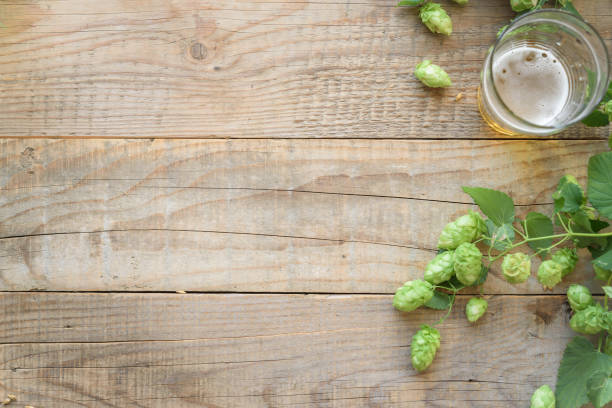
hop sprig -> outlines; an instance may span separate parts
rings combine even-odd
[[[603,305],[595,301],[587,286],[575,284],[568,287],[567,298],[572,311],[570,326],[575,332],[586,335],[600,335],[598,347],[594,349],[587,338],[578,336],[568,345],[557,383],[557,400],[565,401],[569,395],[568,386],[580,389],[579,401],[591,401],[597,407],[601,407],[602,397],[598,387],[600,377],[591,377],[597,373],[596,368],[606,366],[612,371],[612,331],[612,311],[608,311],[608,297],[612,294],[612,251],[612,233],[609,228],[612,215],[612,181],[612,152],[594,156],[589,163],[589,188],[586,192],[574,177],[567,175],[562,177],[553,195],[554,209],[552,216],[530,211],[523,219],[516,217],[514,203],[509,196],[501,192],[484,188],[464,187],[484,215],[471,211],[446,224],[440,234],[437,244],[439,252],[425,267],[423,278],[406,282],[395,294],[393,304],[400,311],[412,311],[422,306],[440,310],[448,309],[446,314],[431,326],[423,326],[412,338],[411,360],[413,367],[419,371],[427,369],[433,361],[440,344],[440,332],[434,326],[442,324],[451,312],[457,295],[464,287],[484,285],[494,262],[501,261],[501,271],[508,284],[520,284],[527,281],[531,274],[532,259],[537,255],[542,259],[535,276],[544,288],[552,289],[576,269],[579,256],[576,248],[587,248],[593,257],[595,276],[607,284],[602,288],[605,294]],[[486,312],[489,303],[481,297],[473,297],[465,305],[465,316],[469,322],[477,322]],[[555,395],[547,385],[533,393],[532,408],[551,408],[555,406]],[[518,250],[529,246],[533,254]],[[578,362],[583,366],[571,367]],[[608,372],[601,378],[608,379]]]

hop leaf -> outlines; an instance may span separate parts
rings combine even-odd
[[[438,248],[452,250],[456,248],[463,243],[473,242],[482,236],[483,233],[487,231],[485,223],[481,216],[477,213],[471,211],[468,213],[447,224],[442,231],[438,241]]]
[[[515,284],[524,282],[529,278],[531,270],[531,259],[525,253],[513,253],[505,256],[502,263],[502,270],[504,278],[510,283]]]
[[[587,394],[590,401],[591,401],[595,408],[600,408],[602,407],[612,400],[612,378],[610,378],[610,374],[604,371],[597,371],[589,377],[587,384]]]
[[[596,334],[600,332],[604,323],[604,311],[600,304],[596,304],[588,307],[575,313],[573,317],[570,320],[570,327],[575,331],[582,334]]]
[[[448,35],[452,34],[452,21],[444,9],[437,3],[427,3],[420,8],[420,17],[422,21],[427,27],[431,31],[434,33],[438,33]]]
[[[514,240],[515,236],[512,224],[505,224],[501,226],[496,226],[489,218],[485,222],[487,229],[487,235],[489,236],[484,239],[485,244],[494,248],[500,251],[503,251],[509,248]]]
[[[512,224],[515,217],[515,208],[512,199],[506,194],[502,192],[485,188],[475,187],[466,187],[462,187],[463,191],[471,196],[474,201],[479,207],[482,212],[498,226],[501,226],[505,224]]]
[[[556,388],[556,399],[558,408],[576,408],[581,407],[588,402],[587,393],[587,382],[592,373],[601,370],[607,372],[612,371],[612,357],[597,351],[593,346],[589,340],[581,336],[576,336],[568,345],[565,350],[558,372]]]
[[[573,213],[579,210],[586,202],[586,198],[582,189],[575,177],[571,175],[566,175],[561,178],[555,191],[552,196],[554,200],[556,212],[568,212]]]
[[[510,0],[510,4],[513,11],[518,12],[520,12],[534,8],[537,4],[537,0]]]
[[[415,75],[425,86],[436,88],[452,86],[452,82],[448,74],[439,66],[434,64],[429,60],[424,60],[416,66]]]
[[[562,279],[563,266],[556,262],[552,260],[548,260],[541,263],[537,273],[537,278],[540,283],[546,288],[551,289],[559,283]]]
[[[484,315],[488,307],[488,303],[485,299],[479,298],[471,298],[466,305],[465,313],[468,321],[473,323],[475,322]]]
[[[531,398],[531,408],[555,408],[555,396],[551,388],[547,385],[543,385],[537,389],[534,393]]]
[[[393,299],[393,306],[398,310],[408,312],[412,311],[425,304],[433,297],[434,289],[430,283],[422,280],[414,280],[405,283],[402,287],[397,290]]]
[[[439,254],[431,261],[430,261],[425,270],[424,279],[428,282],[435,285],[448,280],[453,276],[454,272],[453,263],[454,251],[446,251]]]
[[[435,290],[432,298],[427,302],[423,305],[429,308],[437,310],[444,310],[449,308],[453,300],[449,294]]]
[[[588,164],[588,190],[589,200],[598,211],[607,218],[612,218],[612,152],[606,152],[590,157]]]
[[[568,289],[567,294],[568,300],[573,311],[578,311],[583,310],[592,305],[593,301],[592,296],[588,288],[584,286],[577,284],[572,284]]]
[[[597,279],[607,282],[612,274],[612,271],[603,268],[598,266],[599,265],[593,265],[593,267]]]
[[[531,212],[527,214],[523,224],[524,229],[530,238],[535,238],[551,236],[553,233],[553,224],[551,219],[546,215],[536,212]],[[535,251],[544,256],[552,243],[551,237],[546,239],[540,239],[528,242],[528,245]]]
[[[423,371],[429,367],[433,361],[436,353],[440,345],[440,334],[436,329],[426,325],[423,325],[419,331],[413,336],[411,344],[411,361],[414,368],[418,371]]]
[[[455,250],[454,257],[454,269],[457,279],[466,286],[470,286],[477,282],[481,275],[482,271],[482,254],[478,248],[472,243],[463,243]]]
[[[564,248],[555,252],[552,256],[552,260],[562,266],[562,277],[564,277],[573,271],[575,267],[578,260],[578,256],[576,250],[568,248]]]

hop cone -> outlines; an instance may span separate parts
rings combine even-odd
[[[426,325],[423,325],[419,331],[413,336],[411,344],[411,361],[414,368],[418,371],[422,371],[429,367],[433,361],[437,350],[440,346],[440,334],[436,329]]]
[[[434,288],[430,283],[422,280],[414,280],[405,283],[402,287],[397,290],[393,299],[393,305],[397,310],[408,312],[414,310],[428,302],[433,296]]]

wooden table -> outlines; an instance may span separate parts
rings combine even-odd
[[[514,197],[520,212],[551,210],[550,195],[559,177],[568,171],[584,182],[588,156],[606,149],[607,129],[592,130],[579,125],[549,139],[503,138],[483,125],[475,104],[482,57],[498,31],[512,16],[506,0],[471,0],[467,7],[444,3],[453,17],[455,33],[449,38],[429,34],[411,9],[398,9],[391,0],[305,1],[237,0],[6,0],[0,8],[0,135],[8,137],[0,141],[0,397],[15,394],[14,406],[64,407],[526,407],[533,389],[544,383],[553,385],[562,350],[571,336],[563,294],[569,283],[585,281],[597,291],[589,264],[583,260],[569,280],[548,293],[532,278],[525,285],[509,286],[494,268],[483,290],[490,298],[490,312],[476,326],[466,322],[462,310],[468,296],[461,296],[450,318],[440,327],[443,342],[435,363],[422,375],[409,367],[410,339],[421,323],[436,321],[443,312],[424,310],[402,315],[391,307],[391,295],[402,282],[422,276],[424,266],[435,253],[437,234],[448,221],[474,207],[459,186],[475,185],[504,190]],[[455,84],[450,90],[425,89],[412,75],[415,64],[428,56],[447,69]],[[611,0],[576,0],[576,5],[612,47]]]

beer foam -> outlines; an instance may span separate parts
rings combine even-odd
[[[563,109],[569,97],[570,83],[569,78],[564,66],[555,55],[548,50],[527,46],[522,46],[510,50],[500,55],[496,55],[493,67],[493,78],[498,94],[507,107],[517,116],[536,125],[542,126],[551,125],[555,118]]]

